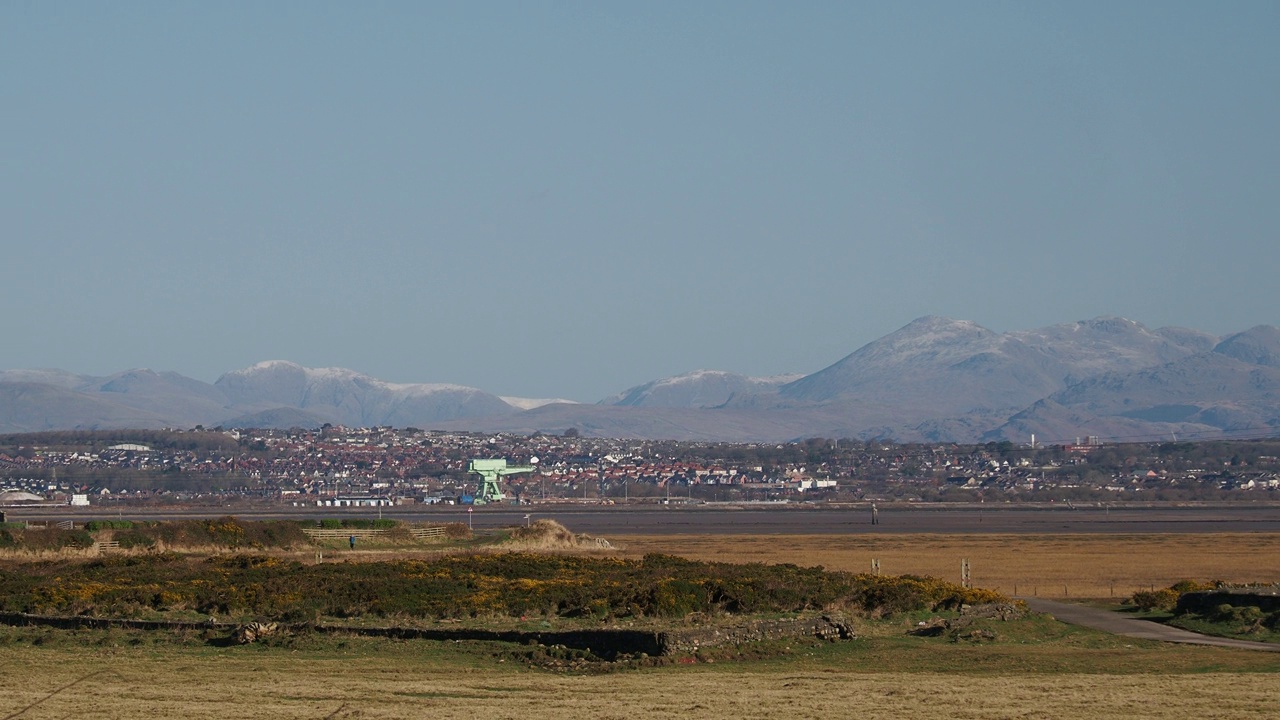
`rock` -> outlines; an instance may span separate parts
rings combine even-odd
[[[277,633],[278,629],[278,624],[273,622],[268,623],[252,622],[238,627],[235,631],[234,636],[237,642],[241,644],[249,644],[264,638],[269,637]]]

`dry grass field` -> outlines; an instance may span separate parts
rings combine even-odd
[[[1280,582],[1280,534],[1239,534],[1061,535],[787,535],[726,536],[722,535],[622,536],[608,538],[628,556],[657,552],[676,554],[695,559],[740,562],[792,563],[804,566],[820,565],[829,569],[869,573],[872,559],[879,559],[882,573],[928,575],[959,582],[962,558],[969,561],[973,584],[1011,594],[1059,598],[1123,598],[1142,588],[1165,587],[1181,579],[1222,580],[1233,582]]]
[[[861,715],[901,718],[1123,717],[1128,718],[1265,718],[1274,716],[1276,659],[1260,657],[1269,672],[1248,672],[1253,658],[1243,651],[1112,644],[1075,638],[1024,653],[994,646],[928,645],[916,650],[870,645],[822,648],[781,660],[666,667],[598,675],[564,675],[501,664],[490,658],[424,642],[358,641],[322,649],[163,647],[131,646],[128,636],[116,636],[117,644],[96,638],[91,646],[9,645],[0,657],[0,717],[9,719],[179,717],[191,720],[238,718],[510,718],[522,720],[577,718],[829,718]],[[937,662],[947,671],[925,670],[910,665]],[[1098,658],[1093,671],[1078,669],[1090,657]],[[885,656],[912,658],[906,667]]]

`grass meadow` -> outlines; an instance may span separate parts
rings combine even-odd
[[[37,720],[71,717],[132,718],[145,716],[219,720],[232,718],[508,718],[524,720],[575,718],[831,718],[870,713],[875,717],[1258,718],[1274,717],[1274,681],[1280,658],[1270,654],[1126,641],[1085,630],[1030,627],[1038,639],[1012,637],[992,644],[958,644],[889,630],[841,644],[798,643],[767,659],[677,665],[600,674],[553,673],[508,662],[485,644],[324,638],[289,645],[216,648],[182,644],[124,631],[57,632],[26,629],[4,631],[0,677],[0,717]]]
[[[853,642],[789,641],[756,657],[707,653],[697,663],[620,669],[613,672],[565,673],[529,666],[495,643],[410,641],[334,636],[298,636],[264,644],[216,647],[195,637],[122,630],[67,631],[36,628],[0,628],[0,720],[78,717],[291,718],[509,718],[777,718],[888,717],[901,718],[1274,718],[1280,653],[1163,644],[1117,637],[1060,624],[1042,616],[1005,624],[990,620],[995,641],[977,642],[906,634],[920,618],[913,615],[882,621],[858,620]],[[659,552],[715,561],[782,562],[865,573],[874,557],[885,574],[927,574],[958,581],[961,559],[969,559],[974,584],[1011,593],[1103,598],[1189,578],[1247,581],[1280,581],[1280,535],[1229,535],[741,536],[609,537],[624,557]],[[387,555],[411,551],[387,548]]]

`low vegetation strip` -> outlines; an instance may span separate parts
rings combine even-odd
[[[665,555],[650,555],[638,560],[511,552],[396,561],[311,564],[260,555],[226,555],[200,559],[169,553],[101,557],[87,561],[65,560],[0,564],[0,611],[12,612],[133,617],[157,613],[312,622],[320,618],[398,617],[428,619],[543,616],[548,617],[684,617],[694,613],[739,615],[845,609],[876,616],[929,608],[948,608],[1008,600],[995,593],[929,578],[858,575],[790,565],[740,565],[691,561]]]
[[[82,528],[27,527],[23,528],[0,527],[0,549],[32,552],[91,549],[99,542],[115,542],[120,549],[218,548],[232,550],[289,549],[307,546],[311,543],[303,531],[304,523],[286,520],[245,522],[231,516],[214,519],[154,522],[121,520],[103,520],[86,523]]]
[[[94,520],[79,528],[67,527],[31,526],[24,523],[0,523],[0,549],[21,552],[56,552],[66,550],[184,550],[294,550],[303,548],[318,540],[385,538],[403,540],[439,539],[469,535],[464,526],[415,527],[391,519],[326,519],[318,521],[304,520],[244,521],[229,516],[215,519],[174,521]]]
[[[205,622],[71,616],[56,616],[0,612],[0,624],[15,626],[37,626],[64,629],[121,629],[229,634],[225,639],[235,639],[240,645],[252,642],[260,635],[320,633],[437,641],[488,641],[521,645],[558,646],[590,652],[592,656],[611,661],[630,656],[662,657],[696,652],[701,649],[730,644],[794,638],[816,638],[826,640],[848,640],[855,636],[847,623],[827,615],[821,615],[769,620],[752,620],[729,626],[656,630],[616,628],[558,630],[505,630],[474,628],[377,627],[335,624],[301,624]]]

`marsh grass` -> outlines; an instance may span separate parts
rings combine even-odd
[[[694,559],[731,559],[736,562],[799,562],[852,572],[868,572],[873,558],[879,560],[883,573],[927,575],[959,582],[962,558],[969,560],[973,584],[1008,594],[1061,598],[1115,598],[1117,602],[1137,591],[1165,587],[1186,578],[1214,579],[1243,583],[1280,581],[1280,533],[1235,533],[1231,534],[1032,535],[707,535],[621,536],[611,539],[625,557],[660,551]]]

